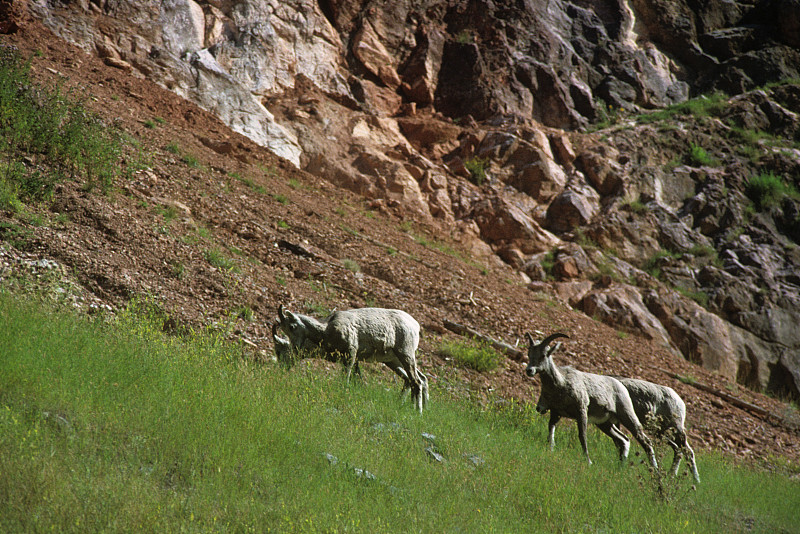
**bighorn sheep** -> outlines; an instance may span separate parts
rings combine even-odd
[[[674,451],[671,473],[677,475],[684,452],[686,452],[692,473],[696,483],[700,481],[695,461],[694,452],[688,443],[685,428],[686,407],[684,402],[681,398],[672,388],[638,379],[617,377],[629,393],[637,416],[642,423],[647,424],[648,417],[655,418],[656,429],[658,437],[663,437]]]
[[[354,368],[358,371],[358,361],[383,362],[404,381],[403,393],[410,388],[415,405],[421,413],[429,398],[427,377],[417,368],[416,353],[419,341],[420,327],[417,321],[407,313],[400,310],[376,308],[365,308],[342,311],[336,311],[323,321],[305,315],[292,313],[281,305],[278,311],[280,326],[289,337],[289,341],[281,340],[273,329],[278,358],[287,364],[294,349],[312,352],[319,349],[323,358],[343,362],[349,379]]]
[[[629,450],[629,440],[616,425],[620,423],[631,432],[648,454],[653,467],[658,468],[652,445],[636,415],[629,393],[617,379],[607,376],[582,372],[568,366],[562,367],[554,365],[552,354],[562,346],[560,342],[551,348],[547,346],[555,339],[568,336],[561,333],[552,334],[537,345],[530,334],[526,333],[529,344],[526,374],[533,378],[537,373],[541,375],[541,392],[536,409],[543,414],[550,410],[549,431],[549,443],[552,450],[555,445],[554,439],[555,425],[562,416],[577,420],[580,441],[588,462],[592,463],[589,456],[586,436],[588,422],[593,423],[613,440],[619,451],[621,462],[627,458]]]

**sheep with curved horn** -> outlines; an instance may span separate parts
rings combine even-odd
[[[555,366],[551,355],[561,347],[561,341],[549,348],[551,342],[561,337],[568,338],[564,333],[553,333],[537,344],[531,334],[525,333],[529,343],[526,373],[528,377],[541,376],[541,392],[536,409],[543,414],[550,410],[549,431],[549,443],[552,450],[555,446],[554,435],[556,423],[563,417],[577,420],[579,437],[585,455],[591,465],[586,436],[588,423],[593,423],[612,439],[617,447],[622,461],[627,458],[630,444],[628,438],[617,428],[620,423],[631,432],[648,454],[652,466],[657,469],[657,462],[652,445],[636,415],[629,393],[617,379],[607,376],[583,372],[568,366]]]
[[[281,328],[289,337],[288,343],[291,349],[313,354],[315,350],[321,350],[321,356],[330,360],[343,362],[349,379],[354,369],[358,372],[358,361],[383,362],[404,381],[403,391],[410,389],[415,404],[421,413],[429,398],[427,377],[417,368],[416,354],[420,333],[419,323],[409,314],[401,310],[377,308],[365,308],[333,312],[324,322],[305,315],[290,312],[280,304],[278,314]],[[276,352],[280,360],[289,363],[285,356],[292,353],[286,350],[286,342],[280,341],[280,349],[276,338]]]

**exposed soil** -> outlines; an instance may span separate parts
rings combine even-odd
[[[63,276],[77,281],[85,303],[119,308],[136,296],[152,296],[173,316],[171,327],[208,324],[238,313],[235,334],[252,345],[256,359],[272,353],[270,326],[280,302],[297,311],[321,314],[320,309],[378,306],[404,308],[424,325],[420,361],[432,382],[447,381],[480,398],[515,398],[531,402],[538,394],[539,380],[524,377],[524,363],[508,359],[499,371],[483,374],[457,368],[435,353],[442,336],[453,336],[443,325],[446,318],[512,344],[524,344],[524,333],[561,331],[571,335],[555,362],[588,371],[639,377],[672,386],[687,402],[690,441],[696,449],[712,449],[771,465],[777,455],[800,463],[800,436],[797,412],[780,401],[736,386],[642,338],[622,333],[567,308],[552,297],[529,290],[512,270],[496,266],[486,268],[461,258],[459,244],[390,210],[370,210],[363,199],[299,170],[231,130],[207,112],[148,81],[136,78],[59,40],[34,20],[17,16],[18,32],[0,36],[0,44],[12,44],[32,60],[32,75],[47,86],[58,82],[86,97],[86,105],[106,121],[138,140],[149,166],[130,179],[120,179],[111,193],[87,190],[82,183],[68,182],[59,187],[51,205],[29,208],[39,219],[0,212],[0,220],[24,228],[23,253],[2,242],[1,267],[9,273],[21,258],[50,258],[62,266]],[[776,415],[767,417],[737,407],[722,398],[669,377],[662,369],[683,375]]]

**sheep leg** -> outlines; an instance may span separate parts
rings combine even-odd
[[[672,471],[673,475],[677,475],[679,469],[680,461],[685,451],[685,453],[695,482],[699,483],[700,481],[696,465],[694,452],[688,443],[685,432],[679,432],[675,446],[677,447],[673,462]],[[678,456],[678,451],[680,451],[682,455]]]
[[[398,361],[392,361],[390,362],[384,362],[389,368],[403,380],[403,387],[401,391],[401,397],[404,399],[408,392],[411,388],[411,382],[407,374]]]
[[[560,415],[555,411],[551,409],[551,413],[549,421],[548,434],[548,441],[551,451],[555,449],[555,444],[554,435],[557,422],[561,419]]]
[[[651,465],[654,469],[658,469],[657,461],[652,443],[650,439],[645,433],[641,424],[632,409],[628,411],[623,410],[618,413],[619,422],[632,433],[635,438],[647,453],[650,460]]]
[[[647,453],[650,460],[651,465],[654,469],[658,469],[658,466],[651,440],[649,438],[644,432],[641,425],[637,425],[632,428],[626,426],[631,432],[639,443]]]
[[[605,423],[595,425],[613,440],[619,452],[621,462],[623,462],[627,459],[630,447],[630,443],[627,437],[610,421],[606,421]]]
[[[429,386],[427,376],[418,369],[417,372],[420,378],[422,383],[423,393],[423,405],[427,406],[429,399]]]
[[[591,466],[592,462],[589,455],[587,439],[588,414],[585,410],[581,410],[578,414],[577,422],[578,426],[579,439],[583,450],[589,464],[590,464]]]
[[[422,381],[417,371],[414,358],[397,357],[398,361],[402,364],[404,370],[409,380],[412,393],[412,398],[417,408],[421,414],[423,410],[423,388]]]
[[[666,439],[667,444],[674,450],[673,459],[670,471],[673,476],[676,476],[679,470],[680,466],[683,456],[683,451],[680,445],[674,441],[670,439]]]
[[[346,379],[349,385],[350,380],[353,370],[357,365],[357,352],[355,349],[351,349],[348,354],[345,364],[347,370]],[[358,373],[360,376],[360,368]]]

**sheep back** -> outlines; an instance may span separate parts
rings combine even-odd
[[[402,310],[375,308],[363,308],[352,310],[338,311],[333,313],[328,320],[324,338],[332,350],[347,354],[354,348],[359,359],[367,361],[373,357],[377,360],[382,360],[381,356],[392,352],[414,357],[419,341],[420,325],[414,318]]]
[[[662,428],[676,425],[678,429],[683,430],[686,410],[684,401],[672,388],[638,379],[628,378],[619,378],[619,380],[628,391],[632,399],[635,399],[634,406],[638,417],[642,422],[646,422],[648,414],[660,417]]]

